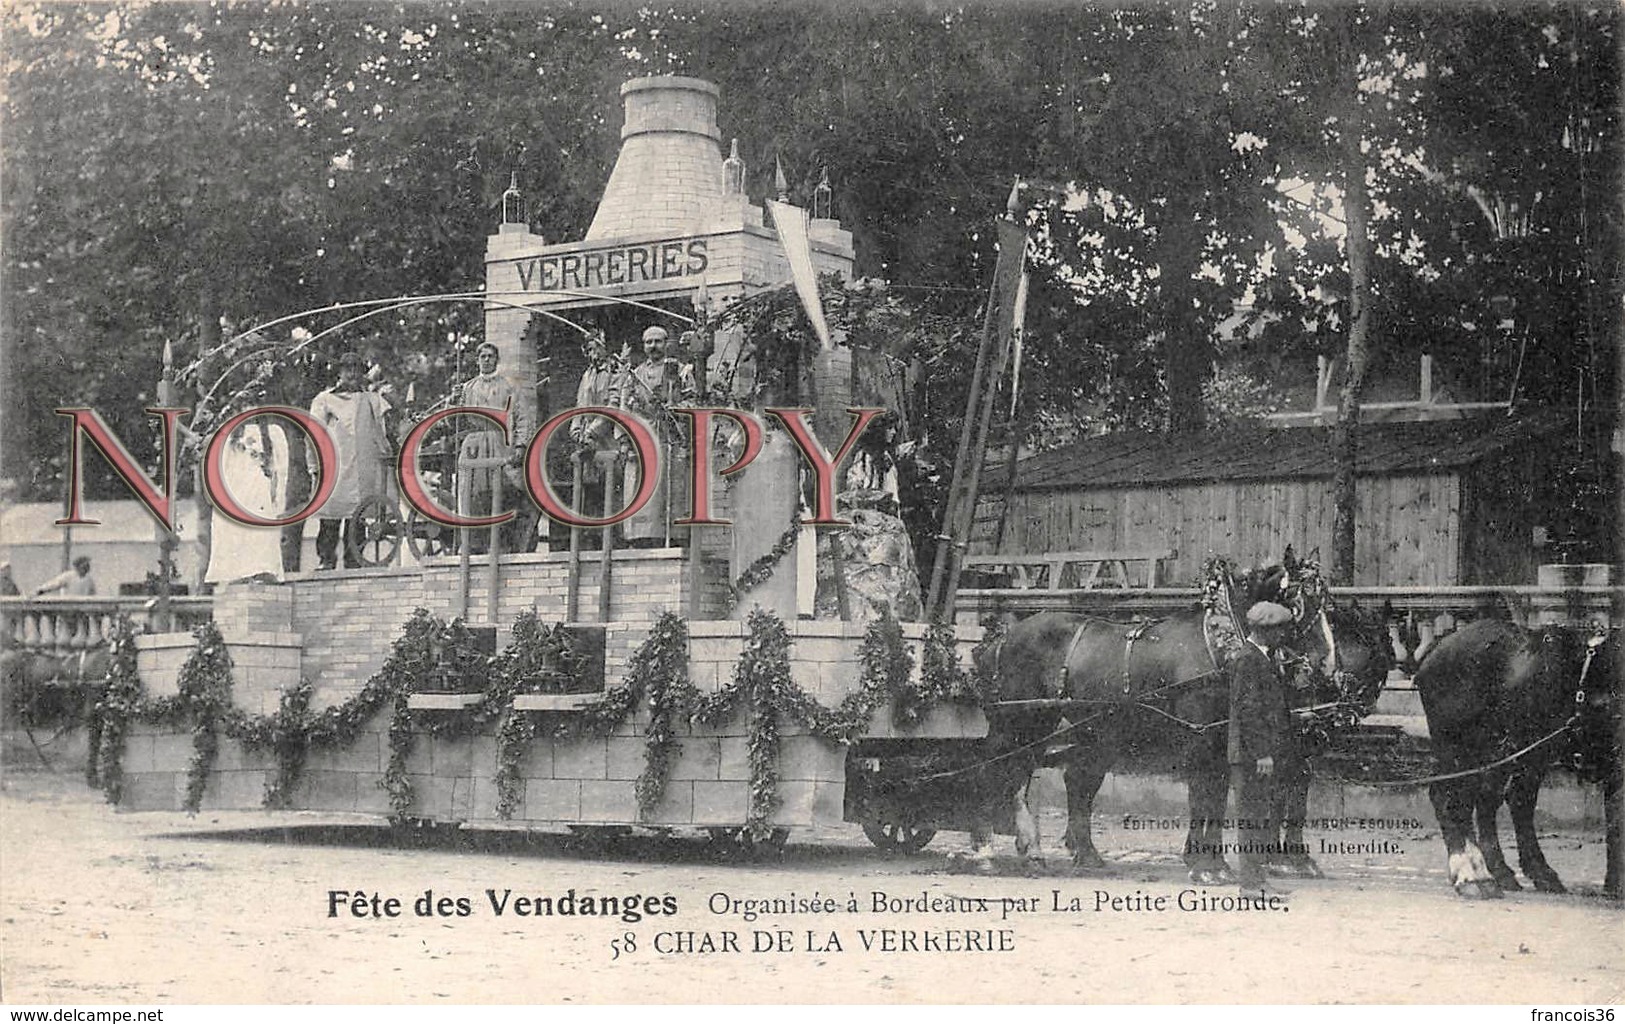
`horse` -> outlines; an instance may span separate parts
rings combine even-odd
[[[55,722],[64,728],[81,721],[87,721],[89,748],[94,751],[100,735],[100,718],[91,712],[100,696],[111,660],[108,648],[104,645],[64,654],[11,647],[0,650],[0,713],[6,724],[21,727],[44,765],[50,767],[50,762],[34,735],[34,726]]]
[[[1429,794],[1445,841],[1450,881],[1464,898],[1494,898],[1522,888],[1501,849],[1495,814],[1504,800],[1511,813],[1522,872],[1537,891],[1566,892],[1558,874],[1546,862],[1532,823],[1539,790],[1548,768],[1561,759],[1572,759],[1583,775],[1604,782],[1606,826],[1606,895],[1620,897],[1620,810],[1622,761],[1620,753],[1619,650],[1617,632],[1596,633],[1561,625],[1528,630],[1500,620],[1478,620],[1440,639],[1418,668],[1414,680],[1423,705],[1439,775],[1429,782]]]
[[[1012,764],[999,793],[1014,799],[1018,853],[1028,854],[1037,839],[1022,828],[1032,820],[1024,805],[1025,785],[1051,742],[1064,735],[1072,740],[1066,771],[1069,811],[1066,842],[1078,867],[1101,867],[1089,830],[1089,809],[1106,773],[1126,755],[1144,765],[1171,768],[1187,777],[1191,815],[1185,855],[1194,881],[1208,883],[1224,880],[1230,872],[1222,857],[1222,824],[1229,781],[1225,730],[1229,709],[1229,680],[1211,650],[1207,611],[1197,609],[1152,622],[1126,624],[1061,613],[1042,613],[1016,624],[1001,644],[997,669],[1000,704],[989,718],[990,750]],[[1312,559],[1298,563],[1288,548],[1281,567],[1257,571],[1237,581],[1230,621],[1258,599],[1278,600],[1296,608],[1297,648],[1321,655],[1304,669],[1311,676],[1336,677],[1345,689],[1315,713],[1322,715],[1334,708],[1369,707],[1388,669],[1379,656],[1386,648],[1369,633],[1342,632],[1359,640],[1361,676],[1338,675],[1338,641],[1326,612],[1330,600]],[[1300,842],[1303,813],[1287,814]],[[982,847],[987,828],[973,833],[973,843]],[[1070,724],[1057,730],[1063,707]],[[1300,787],[1306,800],[1307,772]]]
[[[1162,624],[1161,653],[1138,658],[1132,672],[1124,670],[1130,650],[1121,639],[1122,626],[1094,625],[1094,637],[1105,640],[1067,667],[1097,677],[1083,684],[1098,693],[1103,688],[1098,679],[1120,680],[1119,688],[1135,689],[1134,674],[1158,681],[1132,703],[1112,705],[1092,721],[1087,714],[1077,726],[1076,754],[1063,769],[1068,801],[1066,840],[1075,867],[1093,870],[1106,866],[1093,843],[1090,826],[1093,803],[1107,773],[1123,760],[1140,767],[1174,769],[1187,780],[1189,817],[1184,856],[1193,883],[1222,884],[1234,878],[1223,856],[1223,821],[1229,785],[1227,733],[1230,700],[1228,673],[1216,667],[1201,642],[1199,621],[1179,615]],[[1299,727],[1295,755],[1279,759],[1272,818],[1276,832],[1269,856],[1271,873],[1308,877],[1322,876],[1302,836],[1310,784],[1309,757],[1323,749],[1333,731],[1354,724],[1372,706],[1390,667],[1380,633],[1355,612],[1327,609],[1324,621],[1333,638],[1328,644],[1313,620],[1295,641],[1302,652],[1289,659],[1295,686],[1294,719]],[[1329,674],[1312,652],[1329,652],[1337,661]]]

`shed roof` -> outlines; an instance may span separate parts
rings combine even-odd
[[[1025,491],[1227,481],[1331,477],[1334,467],[1331,427],[1299,427],[1295,428],[1237,428],[1178,435],[1130,431],[1094,437],[1023,459],[1018,465],[1016,489]],[[1443,474],[1468,466],[1508,448],[1553,435],[1562,428],[1562,420],[1552,415],[1513,419],[1494,417],[1442,421],[1368,424],[1359,428],[1356,473],[1370,476]]]

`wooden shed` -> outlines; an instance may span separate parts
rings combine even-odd
[[[1324,427],[1226,429],[1181,436],[1129,432],[1095,437],[1021,460],[1006,510],[1002,468],[991,468],[982,479],[996,484],[983,496],[972,551],[1013,555],[1065,551],[1165,553],[1159,581],[1175,586],[1194,581],[1208,552],[1224,553],[1245,563],[1275,560],[1289,543],[1302,555],[1317,546],[1329,561],[1334,513],[1332,431]],[[1553,472],[1563,421],[1547,417],[1510,419],[1499,416],[1445,421],[1368,424],[1360,429],[1357,486],[1356,585],[1375,586],[1534,583],[1537,563],[1553,559],[1538,546],[1539,528],[1551,526],[1569,502]],[[995,541],[1002,511],[1006,519],[1002,543]]]

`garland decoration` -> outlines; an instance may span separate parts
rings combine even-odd
[[[1204,561],[1201,568],[1203,627],[1218,666],[1223,669],[1242,653],[1242,633],[1236,617],[1233,596],[1234,564],[1222,555],[1209,555]]]
[[[96,772],[107,800],[116,804],[122,796],[124,777],[122,762],[130,722],[135,719],[158,723],[175,723],[190,718],[194,751],[188,766],[188,783],[182,806],[189,814],[197,813],[218,749],[219,733],[229,719],[231,695],[231,660],[217,626],[210,620],[193,631],[198,643],[180,670],[178,693],[170,697],[146,699],[136,668],[134,624],[126,617],[119,618],[110,641],[110,658],[106,688],[95,712],[102,723],[95,757]]]
[[[798,507],[793,513],[790,524],[768,551],[756,559],[730,583],[722,611],[725,616],[734,610],[745,595],[771,578],[773,571],[794,546],[802,528],[801,511]]]
[[[494,658],[481,655],[460,620],[447,623],[418,608],[404,625],[383,665],[352,698],[316,713],[309,711],[314,687],[308,679],[283,694],[275,715],[255,716],[231,707],[232,663],[224,641],[212,621],[196,629],[197,645],[181,670],[179,692],[171,698],[145,699],[136,670],[134,625],[122,618],[114,628],[106,687],[96,710],[102,726],[94,767],[110,802],[119,802],[123,780],[121,760],[130,721],[190,722],[194,744],[185,807],[196,813],[223,733],[252,749],[271,748],[277,760],[277,773],[266,785],[265,807],[289,808],[309,750],[350,744],[372,718],[389,705],[389,758],[382,780],[393,820],[404,819],[414,804],[414,787],[406,767],[419,731],[467,733],[497,724],[497,814],[511,818],[523,798],[522,759],[552,712],[515,711],[514,698],[521,693],[573,693],[581,658],[572,631],[527,612],[513,625],[513,642]],[[877,708],[890,701],[893,721],[902,727],[917,724],[927,706],[941,700],[983,704],[993,691],[991,655],[1001,631],[991,626],[976,652],[976,668],[968,673],[957,663],[952,627],[937,625],[926,630],[919,673],[899,623],[888,614],[870,624],[860,651],[861,671],[858,687],[830,709],[795,683],[790,668],[791,635],[781,618],[759,608],[748,615],[741,656],[729,683],[713,694],[701,694],[689,677],[689,634],[684,618],[663,613],[630,660],[624,681],[551,725],[551,735],[609,735],[647,699],[645,766],[635,786],[640,818],[650,818],[664,796],[672,765],[680,755],[679,722],[722,725],[742,706],[748,723],[750,795],[745,834],[756,840],[768,839],[778,806],[778,760],[781,722],[797,723],[825,741],[847,744],[864,731]],[[477,676],[484,678],[478,701],[463,710],[417,722],[407,702],[413,692],[436,691]]]
[[[919,690],[924,706],[944,701],[983,707],[988,702],[973,672],[968,672],[961,666],[957,653],[957,636],[953,626],[943,623],[932,623],[927,626],[922,646]]]
[[[650,817],[664,795],[672,763],[680,753],[680,744],[674,728],[675,721],[686,716],[699,701],[699,693],[688,674],[688,632],[685,620],[668,611],[656,622],[649,637],[634,654],[628,672],[628,684],[633,691],[646,693],[651,718],[645,729],[645,766],[635,786],[640,818]]]
[[[211,770],[218,755],[219,737],[226,714],[231,709],[232,660],[216,624],[210,619],[193,630],[197,643],[179,672],[178,692],[175,696],[150,702],[145,717],[162,721],[190,715],[194,751],[188,767],[186,793],[182,808],[192,816],[198,812]]]
[[[497,732],[497,750],[498,764],[494,780],[497,790],[496,813],[502,820],[510,819],[518,809],[523,793],[522,779],[518,773],[523,756],[537,732],[537,716],[530,713],[515,711],[503,719]]]
[[[311,715],[308,709],[314,692],[310,679],[302,678],[297,685],[281,694],[277,711],[273,716],[251,717],[237,710],[228,718],[227,733],[251,750],[270,748],[277,761],[277,773],[267,782],[263,804],[268,809],[292,809],[292,795],[301,775],[309,744]]]
[[[122,762],[130,720],[140,712],[142,701],[142,687],[136,668],[135,626],[128,616],[120,615],[114,625],[109,643],[110,657],[105,689],[94,711],[101,724],[98,747],[90,754],[96,768],[95,775],[108,802],[117,804],[122,796],[124,777]]]
[[[754,841],[763,841],[771,835],[770,819],[779,806],[777,771],[780,718],[795,722],[826,741],[848,745],[867,725],[875,708],[890,699],[894,723],[905,726],[918,722],[928,692],[926,683],[911,684],[912,656],[903,641],[900,625],[887,614],[869,626],[860,653],[863,669],[859,684],[835,709],[826,708],[793,681],[788,650],[792,642],[784,622],[774,614],[757,607],[747,618],[747,635],[732,680],[716,692],[699,698],[690,713],[693,721],[713,727],[728,720],[738,705],[744,704],[749,724],[750,797],[745,832]],[[959,685],[952,688],[953,699],[964,700],[975,695],[974,687]],[[947,670],[939,665],[936,686]],[[938,635],[937,644],[952,632]]]
[[[512,710],[513,698],[520,693],[568,692],[577,676],[578,653],[574,645],[574,636],[562,623],[550,627],[533,611],[522,614],[513,626],[514,642],[496,657],[492,667],[491,682],[478,704],[467,713],[472,725],[499,720],[497,732],[496,811],[500,818],[509,819],[518,809],[523,790],[520,772],[526,752],[538,731],[538,714]]]
[[[999,698],[998,662],[1000,649],[1008,631],[1008,621],[998,617],[991,616],[983,620],[983,638],[971,649],[972,668],[969,681],[971,692],[985,711]]]
[[[732,680],[713,694],[702,697],[693,708],[693,720],[707,726],[719,726],[731,717],[737,704],[744,702],[750,728],[747,744],[750,775],[748,810],[743,834],[755,841],[766,841],[771,835],[770,819],[779,807],[777,761],[779,742],[777,715],[782,711],[805,722],[817,704],[794,684],[790,675],[789,648],[791,641],[782,619],[758,607],[747,618],[748,632]]]

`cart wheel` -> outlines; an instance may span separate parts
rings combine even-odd
[[[455,550],[456,533],[452,528],[429,519],[414,508],[409,514],[406,533],[408,545],[413,555],[420,561],[427,557],[452,554]]]
[[[354,518],[363,524],[364,532],[361,540],[351,544],[351,554],[364,566],[370,567],[391,565],[395,561],[400,549],[402,528],[398,512],[391,504],[380,498],[372,498],[362,503]]]
[[[863,831],[872,844],[883,851],[904,854],[913,854],[922,850],[932,841],[937,831],[933,828],[904,823],[871,821],[863,824]]]

